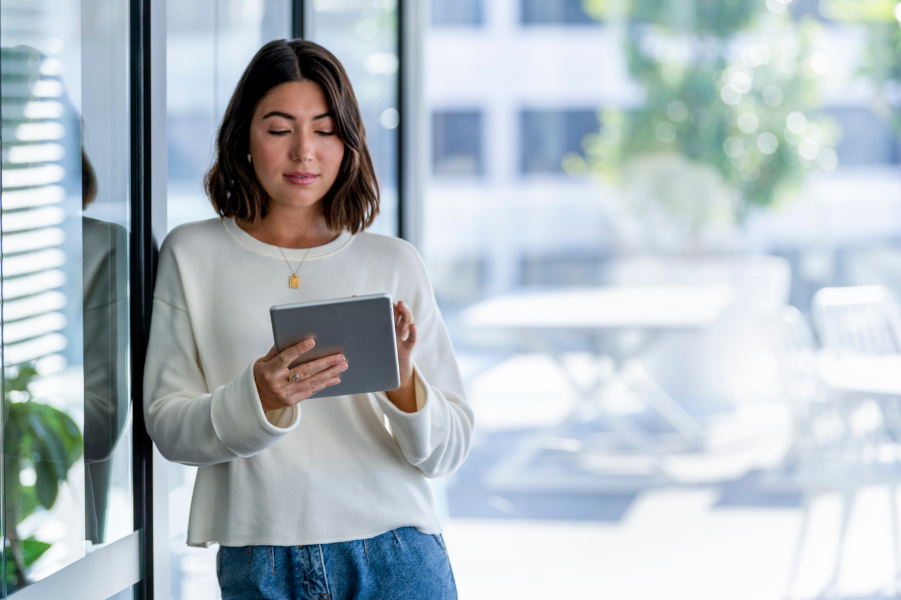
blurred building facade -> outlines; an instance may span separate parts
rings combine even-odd
[[[630,78],[621,27],[589,17],[581,0],[534,2],[527,0],[431,0],[431,25],[425,43],[424,93],[431,131],[431,158],[425,196],[424,250],[440,298],[456,304],[522,285],[590,285],[603,281],[603,262],[612,256],[656,252],[641,241],[642,223],[628,219],[617,200],[618,190],[589,176],[569,174],[563,169],[567,153],[584,154],[584,137],[599,132],[599,112],[606,108],[631,109],[642,103],[644,92]],[[901,168],[898,139],[873,99],[872,86],[856,75],[868,40],[861,26],[825,19],[814,2],[797,2],[787,5],[796,20],[811,19],[821,25],[828,40],[832,84],[825,89],[820,113],[833,118],[840,128],[837,170],[812,179],[790,205],[755,211],[712,252],[782,254],[789,259],[796,273],[792,301],[806,311],[813,289],[825,284],[854,283],[858,270],[885,270],[881,278],[897,288],[901,221]]]

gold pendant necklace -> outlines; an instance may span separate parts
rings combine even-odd
[[[292,269],[291,265],[281,247],[276,242],[276,245],[283,257],[288,267],[293,272],[289,278],[288,287],[294,289],[299,289],[300,285],[300,279],[297,274],[302,266],[311,248],[308,248],[302,259],[300,264],[296,269]],[[269,229],[265,222],[261,221],[264,227],[267,231],[274,242],[276,241],[274,236]]]

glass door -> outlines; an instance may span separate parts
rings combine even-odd
[[[129,589],[139,578],[137,534],[134,530],[132,455],[132,413],[129,368],[129,231],[130,227],[129,2],[122,0],[3,0],[0,4],[0,81],[2,128],[2,338],[3,362],[2,439],[3,561],[2,596],[64,597],[53,592],[63,580],[51,577],[63,570],[74,577],[103,563],[105,575],[90,584],[92,595],[102,599]]]

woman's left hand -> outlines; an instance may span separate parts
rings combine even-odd
[[[402,388],[412,383],[413,369],[411,355],[417,340],[417,332],[411,309],[403,301],[399,301],[394,304],[395,331],[397,344],[400,380]]]

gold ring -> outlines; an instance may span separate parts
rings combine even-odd
[[[289,382],[295,383],[299,381],[300,380],[300,376],[292,371],[291,369],[291,373],[288,377]]]

